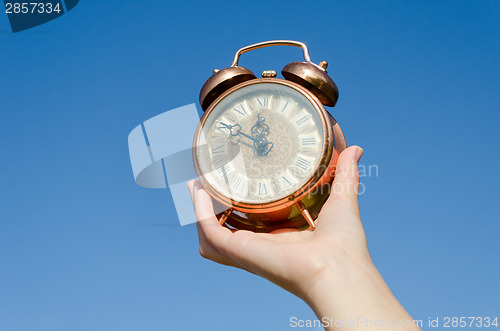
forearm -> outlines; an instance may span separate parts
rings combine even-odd
[[[417,325],[393,295],[378,271],[370,261],[351,261],[342,265],[342,270],[336,270],[333,265],[331,270],[322,277],[318,278],[305,299],[325,326],[325,330],[363,330],[376,329],[419,330]]]

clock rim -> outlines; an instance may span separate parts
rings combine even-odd
[[[334,136],[332,124],[330,120],[331,116],[326,110],[320,100],[311,92],[302,86],[294,82],[277,78],[256,78],[238,84],[232,87],[223,93],[213,101],[205,111],[198,124],[193,141],[193,161],[195,170],[202,185],[212,198],[216,199],[220,203],[230,208],[246,213],[269,213],[287,208],[301,200],[314,189],[328,170],[333,153],[334,145]],[[205,178],[200,168],[199,153],[199,142],[202,130],[208,118],[216,106],[225,98],[234,92],[240,89],[248,86],[263,83],[271,83],[283,85],[296,90],[307,98],[317,112],[319,116],[323,130],[323,146],[320,159],[311,176],[296,190],[287,196],[263,203],[239,202],[223,194],[213,187]]]

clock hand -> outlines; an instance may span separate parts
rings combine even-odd
[[[258,119],[254,125],[251,129],[252,134],[255,136],[267,136],[267,135],[269,132],[269,127],[268,125],[263,122],[265,122],[265,118],[264,117],[260,115],[260,109],[258,112]],[[259,127],[262,130],[260,131],[259,132]]]
[[[254,136],[259,140],[263,140],[260,143],[262,144],[263,148],[259,150],[260,154],[264,156],[268,154],[272,149],[274,145],[272,142],[268,142],[266,137],[265,139],[265,137],[269,132],[269,127],[268,125],[263,122],[265,122],[265,118],[264,117],[260,115],[260,109],[258,112],[258,119],[254,126],[252,127],[251,131]],[[259,127],[262,127],[261,131],[258,131]],[[264,146],[264,140],[266,144]]]
[[[230,125],[220,122],[220,124],[226,127],[229,131],[231,136],[235,137],[239,135],[244,137],[254,142],[253,146],[255,155],[264,156],[268,154],[271,150],[274,144],[268,141],[265,137],[260,135],[253,137],[241,131],[241,125],[237,124],[233,125]],[[245,144],[247,143],[241,142],[249,147],[251,145]]]

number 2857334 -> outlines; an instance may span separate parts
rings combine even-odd
[[[57,13],[61,12],[60,4],[58,2],[57,4],[38,2],[31,2],[21,3],[18,2],[14,3],[5,3],[6,9],[6,14],[49,14],[54,12]]]

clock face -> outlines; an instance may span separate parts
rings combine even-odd
[[[243,87],[226,96],[211,111],[205,121],[199,137],[197,157],[198,168],[207,183],[221,194],[237,202],[261,204],[282,199],[301,188],[315,172],[321,158],[323,149],[323,129],[320,116],[315,107],[302,92],[286,85],[274,83],[255,83]]]

